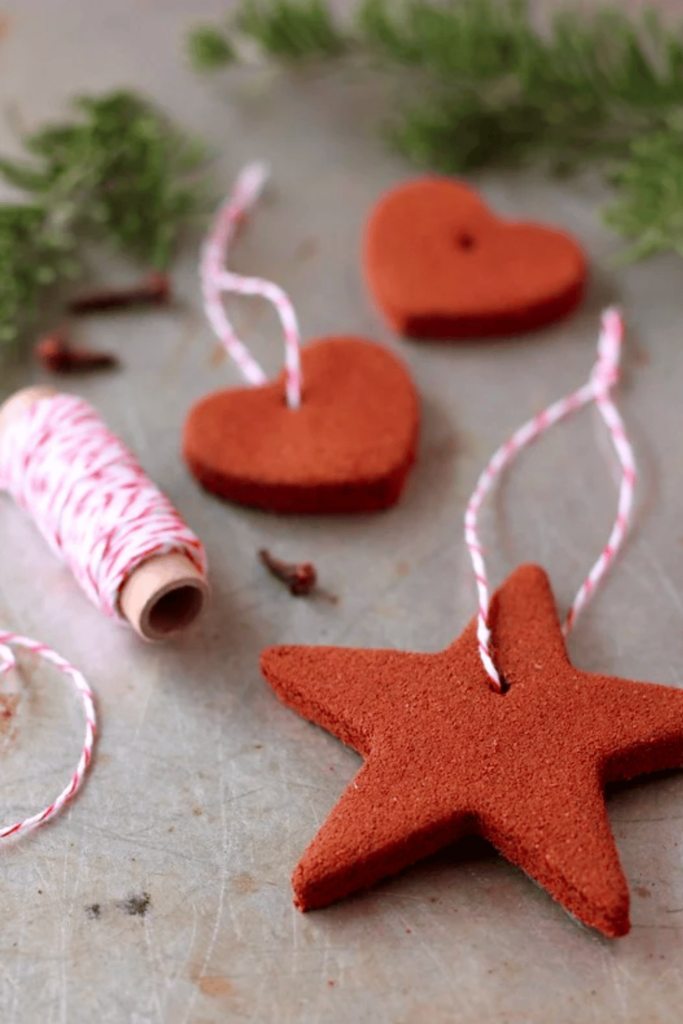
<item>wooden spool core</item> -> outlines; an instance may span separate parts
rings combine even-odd
[[[121,613],[139,635],[146,640],[159,641],[186,628],[199,616],[209,595],[209,587],[205,578],[183,552],[171,552],[150,557],[135,568],[121,588],[118,603]],[[55,396],[56,390],[46,387],[30,387],[17,392],[0,407],[0,434],[12,420],[37,402]]]

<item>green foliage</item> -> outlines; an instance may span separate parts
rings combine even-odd
[[[612,173],[612,180],[619,188],[619,197],[605,212],[605,222],[620,234],[635,241],[622,254],[622,261],[638,259],[662,250],[673,249],[683,256],[683,124],[679,123],[668,128],[633,141],[628,159],[623,161]]]
[[[360,11],[360,25],[370,46],[394,66],[415,66],[422,74],[426,98],[399,115],[398,140],[409,155],[420,154],[431,166],[447,160],[453,170],[468,170],[476,166],[540,159],[562,172],[589,160],[625,155],[632,140],[644,131],[659,129],[672,108],[683,105],[683,40],[665,32],[651,13],[635,24],[616,9],[604,9],[591,20],[567,11],[556,16],[546,37],[533,30],[522,0],[455,0],[437,7],[427,0],[408,0],[399,4],[385,0],[366,0]]]
[[[41,291],[62,277],[73,277],[78,273],[79,263],[75,257],[73,242],[60,223],[47,217],[43,208],[38,205],[25,206],[0,204],[0,344],[13,341],[16,337],[28,311],[35,310]]]
[[[203,203],[203,187],[192,178],[206,159],[204,148],[184,137],[144,100],[131,92],[118,91],[101,97],[79,97],[74,103],[77,116],[74,120],[40,129],[23,139],[27,157],[20,160],[0,159],[0,178],[26,193],[26,205],[0,205],[0,342],[14,339],[28,317],[35,312],[42,288],[79,273],[83,241],[94,240],[110,246],[151,268],[164,269],[170,264],[180,230],[197,214]]]
[[[195,71],[214,71],[231,63],[235,58],[235,52],[226,33],[215,26],[200,26],[191,31],[187,41],[187,50],[190,63]]]
[[[425,0],[365,0],[359,5],[356,18],[359,33],[365,44],[392,61],[419,66],[441,76],[465,76],[483,80],[507,74],[512,68],[521,64],[528,50],[535,45],[537,38],[527,21],[525,0],[460,0],[438,4]]]
[[[397,91],[388,133],[394,145],[419,165],[451,173],[465,173],[493,165],[541,164],[554,173],[566,174],[592,161],[603,168],[620,193],[606,215],[609,226],[634,241],[627,254],[631,259],[659,248],[681,248],[683,197],[683,31],[663,27],[652,10],[635,19],[611,6],[591,16],[566,10],[557,14],[546,32],[539,32],[530,19],[526,0],[358,0],[353,37],[344,36],[324,0],[242,0],[239,28],[275,58],[288,61],[352,52],[363,54],[393,79]],[[315,7],[315,19],[333,39],[345,40],[342,47],[325,49],[309,27]]]
[[[339,56],[346,48],[347,40],[336,24],[333,16],[323,0],[243,0],[236,19],[236,26],[240,32],[259,43],[263,50],[281,59],[294,62],[315,58]]]

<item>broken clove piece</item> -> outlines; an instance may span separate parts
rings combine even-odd
[[[170,281],[168,275],[152,270],[139,285],[120,289],[102,289],[83,296],[72,299],[67,306],[69,313],[81,314],[148,305],[160,307],[169,303],[171,295]]]
[[[305,596],[310,594],[315,590],[317,583],[317,571],[312,563],[288,563],[276,558],[266,549],[260,549],[259,554],[259,559],[264,566],[274,577],[287,585],[290,592],[293,596]]]
[[[116,368],[119,364],[118,358],[111,353],[101,352],[83,348],[77,348],[70,345],[66,328],[62,327],[40,339],[35,348],[35,355],[38,361],[46,368],[56,373],[66,373],[83,372],[93,370]]]

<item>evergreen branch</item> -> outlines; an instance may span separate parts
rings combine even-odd
[[[618,198],[605,214],[608,225],[634,242],[625,255],[633,259],[659,248],[681,248],[680,220],[683,216],[683,152],[680,126],[683,122],[683,31],[663,27],[653,10],[633,19],[613,6],[599,11],[591,18],[572,10],[558,13],[546,34],[538,31],[530,19],[526,0],[359,0],[352,34],[342,30],[324,0],[243,0],[233,26],[277,60],[288,63],[362,53],[394,80],[397,93],[388,133],[394,145],[417,164],[449,173],[464,173],[492,165],[542,163],[553,173],[567,173],[586,163],[597,163],[615,186]]]
[[[683,122],[666,129],[635,140],[631,144],[629,158],[623,161],[611,172],[611,179],[619,189],[618,198],[605,210],[605,222],[614,230],[634,242],[620,256],[621,261],[626,262],[648,256],[659,251],[673,249],[683,256]]]
[[[340,56],[347,49],[347,40],[326,4],[326,0],[279,0],[275,3],[270,0],[242,0],[235,21],[236,29],[244,35],[256,41],[264,51],[277,58],[291,62],[305,61],[314,58],[328,58]]]
[[[200,72],[205,71],[214,71],[231,63],[235,58],[235,52],[226,32],[217,27],[211,26],[198,26],[188,35],[187,46],[188,58],[193,69]]]
[[[26,193],[26,205],[0,205],[0,342],[14,339],[34,314],[43,288],[77,275],[82,267],[82,243],[91,239],[114,248],[150,268],[165,270],[172,259],[181,230],[205,206],[204,186],[193,179],[206,160],[205,148],[188,139],[161,116],[148,102],[133,93],[121,91],[98,97],[80,97],[73,102],[78,116],[71,122],[43,127],[23,140],[28,159],[0,159],[0,178]]]

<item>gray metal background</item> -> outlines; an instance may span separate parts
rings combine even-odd
[[[382,339],[408,360],[423,398],[424,428],[419,461],[400,506],[383,515],[343,519],[281,519],[224,505],[199,491],[178,458],[181,423],[190,403],[210,389],[239,382],[235,368],[220,359],[199,305],[195,247],[189,247],[176,273],[179,306],[170,312],[100,318],[82,326],[76,336],[121,354],[123,371],[69,384],[93,401],[207,543],[215,599],[199,626],[172,646],[148,647],[94,610],[9,498],[1,500],[0,623],[52,643],[86,672],[98,692],[103,733],[85,792],[56,824],[0,853],[0,1017],[4,1023],[201,1024],[244,1020],[306,1024],[460,1022],[678,1022],[683,992],[683,778],[677,775],[632,786],[609,799],[610,816],[632,892],[633,933],[611,943],[579,927],[521,873],[488,851],[452,849],[337,907],[303,917],[290,904],[289,874],[301,851],[358,767],[359,757],[279,705],[258,673],[258,650],[276,641],[316,642],[436,650],[454,638],[474,611],[474,591],[462,539],[463,504],[492,449],[531,413],[584,380],[593,362],[599,308],[614,297],[624,304],[630,324],[628,370],[620,400],[642,468],[637,526],[628,548],[570,641],[572,658],[583,668],[683,686],[683,452],[680,426],[683,373],[681,258],[663,257],[616,273],[608,261],[618,245],[595,218],[603,188],[588,177],[560,186],[530,175],[481,178],[482,190],[501,213],[556,222],[574,231],[592,256],[592,284],[582,312],[561,325],[513,343],[429,346],[392,339],[370,306],[359,272],[358,245],[363,221],[379,193],[409,172],[386,153],[375,133],[381,91],[363,78],[349,82],[333,72],[276,81],[266,72],[232,73],[203,84],[179,60],[180,35],[192,20],[221,13],[223,0],[16,1],[4,5],[6,35],[0,44],[1,148],[15,147],[14,130],[59,113],[69,93],[131,83],[145,90],[216,145],[225,188],[245,160],[264,156],[274,164],[273,186],[235,251],[234,265],[277,280],[291,292],[307,336],[346,331]],[[599,422],[591,411],[556,431],[525,456],[493,502],[484,526],[495,580],[526,558],[545,564],[564,608],[605,539],[615,506],[614,467]],[[18,715],[0,733],[1,818],[8,822],[43,805],[65,781],[81,742],[81,711],[59,677],[28,662]],[[293,600],[257,565],[256,549],[264,544],[292,559],[313,559],[340,604]],[[238,327],[273,373],[282,359],[274,314],[259,303],[236,303]],[[3,367],[2,394],[42,377],[33,367]]]

